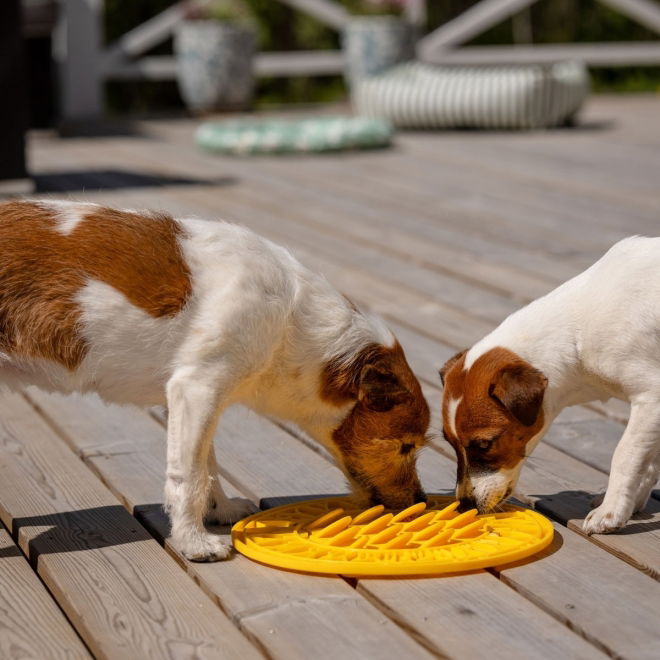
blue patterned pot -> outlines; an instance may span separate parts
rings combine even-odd
[[[231,109],[245,108],[251,102],[254,86],[253,61],[256,45],[256,38],[253,30],[231,23],[223,23],[213,20],[188,20],[180,23],[174,32],[174,50],[177,61],[177,81],[181,95],[188,108],[195,112],[205,112],[220,109]]]
[[[346,63],[345,75],[349,83],[359,78],[376,74],[414,57],[414,46],[413,31],[410,25],[396,17],[386,16],[357,17],[350,20],[342,33],[342,42]]]

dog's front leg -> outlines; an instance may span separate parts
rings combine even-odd
[[[192,368],[178,369],[168,382],[167,391],[168,406],[167,475],[165,491],[165,504],[171,519],[171,536],[173,544],[189,559],[196,561],[214,561],[225,558],[231,553],[231,546],[222,542],[219,536],[208,532],[204,526],[204,515],[209,497],[210,479],[208,468],[209,452],[223,399],[227,395],[217,377],[206,375],[203,370]]]
[[[634,512],[642,511],[646,506],[653,490],[657,483],[660,476],[660,446],[659,446],[654,460],[648,466],[640,482],[637,493]]]
[[[210,482],[209,493],[207,500],[204,521],[208,524],[231,524],[257,511],[257,507],[248,499],[227,497],[222,487],[213,443],[211,441],[208,457],[208,471]]]
[[[589,513],[584,522],[583,529],[588,534],[613,532],[624,526],[644,498],[644,504],[651,489],[646,478],[660,448],[660,404],[653,402],[633,403],[629,421],[624,433],[616,448],[613,456],[610,477],[606,493],[601,504]]]

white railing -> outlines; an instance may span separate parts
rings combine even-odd
[[[175,78],[176,64],[172,56],[143,56],[144,52],[168,38],[184,15],[183,5],[178,3],[130,31],[109,46],[103,47],[101,20],[103,0],[60,0],[61,10],[55,38],[55,55],[60,65],[60,81],[61,111],[63,118],[73,120],[101,115],[103,105],[103,82],[112,79],[139,79],[166,80]],[[478,4],[419,40],[417,46],[418,58],[431,63],[526,63],[555,61],[559,59],[579,59],[592,66],[660,65],[660,42],[519,45],[511,46],[463,46],[466,42],[501,22],[528,8],[539,0],[482,0]],[[341,51],[260,52],[255,59],[255,74],[259,76],[301,76],[342,73],[344,63]],[[333,0],[277,0],[315,18],[332,29],[340,31],[350,18],[345,8]],[[660,34],[660,4],[655,0],[599,0],[656,32]],[[416,26],[424,25],[426,18],[426,0],[407,0],[406,19]]]
[[[660,65],[660,42],[604,43],[556,44],[501,46],[461,46],[468,41],[508,18],[538,2],[538,0],[483,0],[459,16],[420,40],[418,47],[418,55],[422,60],[432,63],[533,63],[553,61],[560,59],[579,59],[593,67],[605,66]],[[607,5],[656,32],[660,34],[660,4],[655,0],[598,0],[603,4]]]

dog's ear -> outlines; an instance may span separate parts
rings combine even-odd
[[[396,405],[404,403],[410,399],[410,391],[402,385],[396,375],[388,368],[385,363],[367,363],[362,369],[360,376],[358,394],[358,400],[368,409],[377,412],[386,412],[390,410]]]
[[[518,364],[505,367],[498,372],[494,381],[489,385],[489,395],[514,416],[524,426],[532,426],[537,420],[542,404],[548,380],[542,373],[528,364]]]
[[[443,387],[445,383],[445,376],[454,365],[464,356],[468,349],[466,349],[457,353],[447,361],[439,371],[440,377]]]

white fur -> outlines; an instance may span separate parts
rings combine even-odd
[[[108,284],[90,279],[76,296],[81,312],[81,330],[89,349],[75,373],[47,360],[22,360],[0,353],[0,378],[11,385],[36,384],[47,389],[65,391],[95,391],[108,401],[142,405],[165,404],[169,406],[166,505],[171,515],[173,541],[189,559],[212,560],[226,557],[230,549],[204,527],[204,517],[227,522],[241,518],[250,508],[243,502],[230,502],[218,482],[212,436],[220,414],[228,406],[239,401],[262,413],[292,420],[332,451],[331,435],[350,409],[326,402],[319,396],[321,370],[327,361],[345,356],[348,360],[362,348],[374,342],[391,345],[395,339],[381,321],[357,311],[323,278],[306,269],[286,250],[244,228],[229,223],[186,219],[179,221],[186,233],[179,243],[192,277],[192,294],[184,309],[174,318],[153,318]],[[83,220],[86,205],[48,201],[43,203],[56,210],[61,220],[56,230],[67,235]]]
[[[458,436],[456,428],[456,416],[458,407],[461,403],[463,396],[457,398],[453,398],[448,402],[447,411],[447,416],[448,420],[449,428],[454,437]]]
[[[472,499],[480,504],[485,510],[489,510],[500,501],[505,498],[509,491],[511,483],[516,482],[521,463],[516,468],[512,469],[501,468],[498,472],[488,472],[471,474],[469,481],[464,481],[459,484],[457,490],[457,497],[460,499],[467,498]]]
[[[544,400],[545,427],[528,445],[528,454],[536,445],[551,422],[564,407],[593,400],[606,400],[614,396],[631,402],[631,415],[628,425],[614,453],[608,489],[601,505],[589,514],[583,526],[587,534],[613,531],[623,526],[634,512],[644,507],[660,470],[660,275],[660,238],[631,237],[616,244],[593,266],[548,294],[511,315],[500,326],[470,349],[466,356],[465,365],[468,370],[481,355],[497,346],[509,349],[544,373],[549,380]]]
[[[75,229],[85,218],[86,214],[101,207],[96,204],[85,202],[75,202],[59,200],[40,200],[39,204],[49,210],[55,211],[58,217],[58,221],[56,226],[56,230],[63,235],[70,235]]]

